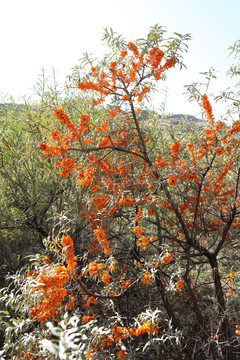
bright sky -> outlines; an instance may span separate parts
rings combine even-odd
[[[21,102],[20,96],[32,94],[32,89],[43,66],[48,75],[52,75],[52,67],[57,71],[59,81],[64,82],[65,77],[71,73],[71,68],[78,64],[78,60],[84,52],[94,53],[99,57],[108,50],[103,46],[101,39],[104,27],[112,27],[114,31],[124,35],[130,41],[146,36],[150,27],[157,23],[165,27],[170,36],[174,32],[183,33],[191,33],[193,39],[189,43],[189,53],[184,57],[188,70],[171,69],[168,73],[168,81],[162,84],[163,88],[168,86],[167,111],[173,113],[186,113],[198,116],[200,108],[195,104],[188,102],[186,97],[181,94],[185,91],[183,85],[202,80],[198,72],[204,72],[213,66],[218,72],[218,79],[211,85],[210,92],[218,93],[231,85],[231,81],[225,75],[229,67],[233,62],[233,58],[229,58],[229,47],[240,38],[240,24],[239,20],[240,0],[123,0],[119,1],[107,0],[0,0],[1,19],[0,24],[1,41],[0,72],[0,93],[12,95],[15,100]],[[224,113],[224,107],[212,104],[217,116]],[[155,108],[164,99],[160,92],[154,98]]]

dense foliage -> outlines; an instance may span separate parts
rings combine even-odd
[[[238,322],[239,246],[240,207],[239,188],[240,174],[239,145],[240,122],[236,120],[228,124],[215,120],[207,94],[196,86],[189,88],[192,97],[200,101],[207,120],[197,127],[182,123],[175,128],[164,126],[156,113],[148,109],[147,101],[157,82],[165,79],[167,73],[182,64],[182,54],[191,35],[177,35],[165,41],[165,33],[161,27],[155,25],[145,39],[127,43],[122,37],[106,31],[104,37],[112,52],[100,62],[93,61],[86,53],[80,65],[73,69],[66,96],[60,99],[56,89],[49,93],[43,92],[40,104],[3,115],[4,121],[11,120],[2,139],[6,158],[2,160],[1,175],[4,212],[5,238],[9,237],[11,226],[15,226],[15,238],[5,242],[10,255],[11,242],[18,244],[28,242],[29,246],[23,245],[24,251],[32,255],[30,269],[23,268],[12,276],[8,287],[2,288],[2,328],[6,332],[2,356],[8,359],[238,359],[240,355]],[[236,108],[240,106],[238,89],[235,94],[222,93],[219,98],[233,99]],[[238,60],[239,47],[237,42],[232,49]],[[3,179],[9,179],[11,186],[7,186]],[[231,69],[236,75],[239,66]],[[39,254],[34,250],[38,243]]]

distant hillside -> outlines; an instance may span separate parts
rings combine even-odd
[[[19,112],[23,112],[26,108],[27,107],[23,104],[4,103],[0,103],[0,114],[2,114],[6,111],[15,109],[14,110],[14,111]]]
[[[158,115],[162,125],[173,126],[180,124],[199,127],[206,126],[207,122],[206,120],[201,119],[197,118],[192,115],[184,114],[173,114],[175,115],[166,116]],[[9,109],[14,105],[11,103],[6,104],[0,103],[0,114],[5,110]],[[20,112],[25,111],[23,110],[27,107],[23,104],[17,104],[15,110],[15,111]],[[146,119],[147,119],[151,116],[149,112],[145,110],[141,112],[141,118]]]
[[[175,125],[182,124],[187,125],[200,126],[198,127],[206,126],[207,122],[206,120],[201,119],[197,118],[192,115],[180,114],[175,114],[177,115],[172,115],[165,117],[160,116],[158,117],[162,120],[162,124],[165,125],[171,125],[169,124]]]
[[[161,125],[166,126],[175,126],[180,125],[192,127],[204,127],[209,123],[205,120],[194,117],[196,116],[185,114],[173,114],[168,116],[158,115],[159,120]],[[151,113],[147,111],[143,111],[141,114],[141,118],[143,119],[147,119],[151,117]]]

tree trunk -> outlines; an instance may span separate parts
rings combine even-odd
[[[231,345],[230,342],[230,331],[228,318],[226,310],[226,305],[225,301],[221,282],[221,278],[219,272],[218,263],[215,255],[210,256],[212,257],[208,257],[209,262],[212,270],[212,274],[218,306],[219,312],[221,319],[221,330],[220,328],[221,333],[221,337],[224,343],[222,349],[224,357],[225,360],[236,360],[236,358]]]

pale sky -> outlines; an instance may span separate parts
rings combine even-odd
[[[130,41],[146,36],[150,27],[157,23],[165,27],[170,37],[174,32],[183,33],[191,33],[192,39],[189,43],[189,52],[183,57],[188,70],[171,69],[168,73],[168,80],[161,85],[168,88],[167,111],[171,113],[181,113],[199,115],[200,108],[195,104],[188,102],[187,98],[182,95],[185,85],[202,80],[198,72],[206,72],[211,66],[217,70],[218,79],[213,82],[210,91],[217,94],[233,83],[226,76],[226,72],[234,60],[229,57],[229,46],[233,45],[236,40],[240,39],[240,0],[120,0],[26,0],[0,0],[0,11],[1,15],[0,28],[1,39],[0,74],[0,93],[12,95],[16,101],[21,102],[20,97],[25,95],[29,96],[43,66],[47,75],[51,75],[53,67],[57,72],[59,81],[64,82],[65,77],[71,73],[71,68],[78,64],[78,60],[84,52],[94,53],[99,57],[108,51],[101,41],[104,27],[111,28],[118,33],[122,34]],[[217,116],[223,114],[225,110],[224,106],[212,104]],[[163,98],[160,92],[154,96],[154,105],[157,109],[159,103]]]

